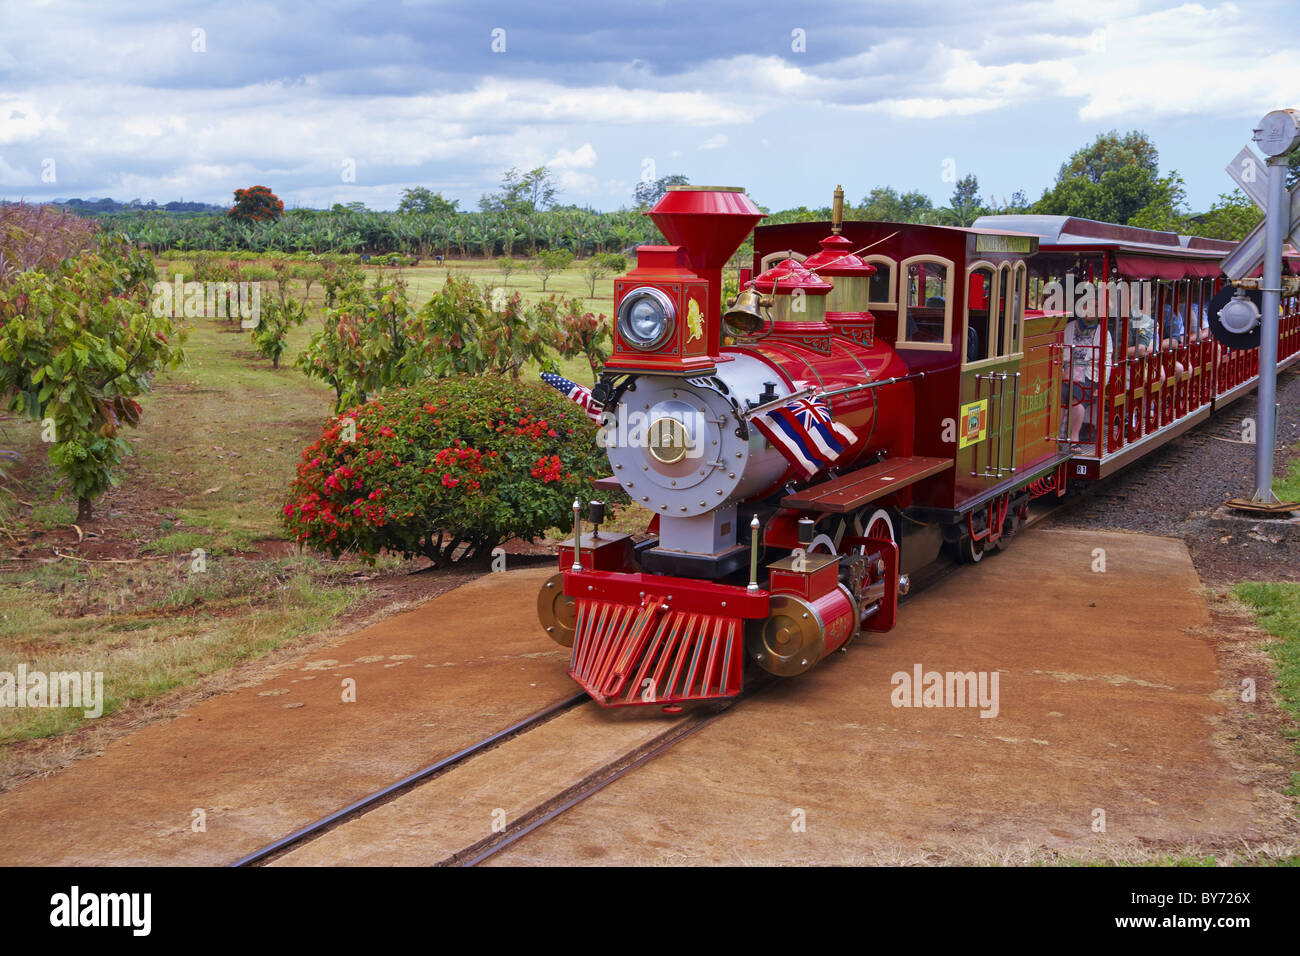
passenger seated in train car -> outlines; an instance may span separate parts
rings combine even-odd
[[[1165,337],[1161,343],[1161,349],[1172,350],[1201,341],[1209,332],[1207,319],[1203,317],[1198,303],[1192,302],[1190,308],[1192,317],[1190,333],[1183,306],[1176,310],[1171,303],[1166,303],[1163,312]],[[1185,370],[1181,361],[1174,360],[1174,373],[1181,375]]]
[[[1128,344],[1126,355],[1130,358],[1145,357],[1152,353],[1152,348],[1155,337],[1155,319],[1135,307],[1130,314]]]
[[[1074,452],[1081,451],[1080,436],[1085,420],[1095,398],[1097,382],[1101,379],[1103,369],[1110,365],[1111,336],[1106,336],[1105,355],[1102,357],[1102,325],[1093,300],[1085,298],[1078,303],[1074,317],[1067,323],[1064,335],[1064,357],[1070,377],[1062,383],[1062,406],[1068,408],[1068,439]]]
[[[1208,317],[1202,314],[1199,303],[1193,301],[1190,305],[1191,318],[1190,331],[1185,316],[1185,310],[1181,307],[1175,310],[1171,304],[1166,304],[1164,312],[1166,334],[1170,336],[1162,343],[1164,347],[1169,348],[1202,341],[1210,336]]]

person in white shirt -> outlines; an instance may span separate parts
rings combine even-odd
[[[1097,384],[1109,363],[1111,346],[1109,336],[1105,342],[1105,357],[1101,355],[1103,330],[1094,302],[1086,297],[1077,304],[1074,318],[1067,324],[1064,334],[1064,357],[1070,378],[1062,383],[1062,405],[1068,408],[1069,440],[1074,451],[1080,451],[1080,434],[1088,408],[1095,400]]]

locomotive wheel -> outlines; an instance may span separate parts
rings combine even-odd
[[[893,523],[886,509],[877,509],[864,521],[862,536],[870,538],[886,538],[897,543]]]
[[[957,544],[957,555],[960,563],[967,564],[979,563],[983,558],[985,550],[985,544],[981,541],[977,542],[969,534],[964,534]]]
[[[1002,551],[1006,550],[1011,546],[1012,540],[1024,525],[1024,521],[1020,516],[1020,509],[1023,503],[1013,501],[1010,505],[1004,522],[1001,535],[994,546],[997,550]]]

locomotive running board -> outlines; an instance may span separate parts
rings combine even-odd
[[[819,512],[842,513],[854,511],[868,503],[951,468],[955,462],[950,458],[904,457],[885,460],[786,496],[782,500],[783,507]]]

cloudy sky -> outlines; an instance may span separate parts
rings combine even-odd
[[[1147,0],[791,3],[731,2],[468,2],[461,0],[254,2],[3,0],[0,4],[0,198],[100,197],[229,202],[235,187],[268,184],[289,206],[361,201],[373,208],[394,208],[403,187],[423,184],[472,208],[508,166],[548,165],[558,174],[562,200],[608,209],[630,204],[633,186],[644,175],[684,174],[694,183],[741,185],[769,208],[825,204],[838,181],[855,201],[876,184],[920,190],[945,204],[953,188],[944,171],[977,174],[984,195],[1004,198],[1020,188],[1036,199],[1067,155],[1105,129],[1144,128],[1160,149],[1162,171],[1177,168],[1198,211],[1232,186],[1223,169],[1268,109],[1300,105],[1300,40],[1294,0],[1188,3]]]

